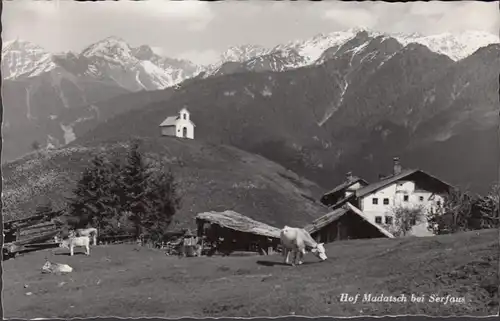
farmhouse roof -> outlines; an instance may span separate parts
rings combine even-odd
[[[340,218],[347,213],[351,212],[361,217],[365,221],[376,228],[384,235],[390,238],[395,238],[392,234],[382,227],[377,224],[370,221],[363,212],[348,202],[345,205],[317,219],[310,224],[303,228],[311,234],[320,230],[326,226],[334,222]]]
[[[356,197],[363,197],[370,194],[395,182],[418,172],[425,175],[434,180],[436,180],[445,185],[449,187],[453,187],[453,185],[447,183],[439,179],[434,176],[419,169],[406,169],[401,171],[401,173],[387,177],[384,179],[366,186],[359,189],[355,192]]]
[[[248,217],[233,211],[228,210],[223,212],[215,212],[215,211],[200,213],[196,216],[196,220],[202,220],[219,225],[226,228],[246,233],[265,236],[275,238],[280,238],[280,229],[271,226],[261,222],[256,221]]]
[[[362,182],[366,184],[368,184],[364,179],[354,176],[351,179],[344,182],[337,186],[333,189],[330,191],[323,194],[323,196],[330,195],[347,188],[356,183],[361,181]]]

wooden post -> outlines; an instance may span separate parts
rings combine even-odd
[[[16,241],[19,241],[20,240],[20,236],[21,230],[22,229],[18,228],[16,230]]]

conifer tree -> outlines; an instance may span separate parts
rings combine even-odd
[[[117,188],[116,183],[116,169],[103,157],[99,155],[93,158],[89,167],[85,168],[81,178],[78,182],[76,187],[73,192],[74,196],[69,203],[70,214],[78,218],[78,227],[83,227],[90,223],[101,231],[105,227],[107,219],[116,214],[117,199],[115,194]]]
[[[171,223],[176,212],[180,207],[181,198],[178,194],[177,184],[171,171],[170,170],[166,172],[160,170],[155,175],[151,177],[146,195],[146,199],[148,203],[148,214],[144,221],[144,226],[150,233],[158,238],[162,238],[165,231]]]
[[[121,178],[120,183],[122,187],[121,203],[125,211],[130,213],[130,218],[136,229],[136,237],[139,237],[143,232],[144,221],[148,212],[148,205],[146,195],[147,187],[151,168],[146,162],[139,150],[139,142],[135,140],[129,149],[125,164],[121,172]]]

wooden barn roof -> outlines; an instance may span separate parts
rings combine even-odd
[[[355,191],[356,197],[362,197],[372,193],[378,190],[396,182],[418,172],[425,175],[434,180],[436,180],[443,184],[449,187],[453,187],[453,186],[421,170],[417,169],[407,169],[400,171],[402,172],[396,175],[393,175],[382,180],[371,184],[361,188]]]
[[[342,216],[349,211],[348,209],[344,207],[340,207],[320,217],[315,220],[310,224],[304,227],[305,230],[310,233],[310,234],[322,229],[324,227],[337,220]]]
[[[228,210],[223,212],[215,212],[215,211],[200,213],[196,216],[196,219],[219,225],[226,228],[242,232],[247,233],[275,238],[280,238],[280,229],[271,226],[261,222],[256,221],[248,217],[233,211]]]
[[[326,226],[337,220],[345,214],[351,212],[361,217],[365,221],[379,230],[381,234],[382,234],[390,238],[395,238],[392,234],[377,224],[372,222],[367,218],[363,212],[348,202],[345,205],[317,219],[310,224],[303,228],[311,234],[316,232],[320,230]]]

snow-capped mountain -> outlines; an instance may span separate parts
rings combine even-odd
[[[123,39],[116,37],[109,37],[84,49],[81,55],[89,60],[88,70],[87,73],[101,79],[111,79],[122,87],[132,91],[162,89],[171,86],[180,82],[187,78],[192,77],[197,70],[187,63],[184,64],[188,70],[168,64],[168,61],[154,54],[150,48],[143,46],[136,49],[130,47]],[[162,66],[158,66],[155,62],[159,63]]]
[[[1,71],[3,79],[11,79],[23,76],[24,75],[31,76],[35,76],[53,69],[57,67],[52,60],[52,55],[39,46],[29,42],[17,39],[3,43]]]
[[[80,77],[88,77],[103,81],[109,81],[131,91],[162,89],[176,84],[199,73],[200,69],[189,61],[162,57],[153,53],[150,47],[144,46],[137,48],[132,48],[121,38],[112,36],[91,45],[84,49],[80,55],[71,52],[60,54],[52,54],[35,44],[18,39],[5,43],[2,52],[2,72],[5,79],[16,79],[34,77],[57,68],[61,68]]]
[[[351,39],[357,34],[358,30],[354,29],[349,29],[351,30],[328,33],[323,33],[306,40],[295,40],[283,45],[279,45],[273,48],[271,51],[292,49],[299,53],[304,59],[304,64],[313,64],[328,48],[340,46]]]
[[[265,54],[259,55],[248,60],[239,62],[235,61],[228,61],[219,66],[215,66],[211,69],[205,71],[204,77],[217,76],[234,73],[246,72],[250,71],[255,72],[269,71],[280,72],[295,68],[306,64],[305,58],[293,49],[288,48],[281,50],[271,51]]]
[[[282,70],[300,67],[313,64],[323,63],[325,59],[320,59],[328,49],[331,52],[340,47],[355,37],[359,32],[363,32],[372,38],[380,36],[394,38],[404,46],[406,46],[411,43],[418,43],[424,45],[434,52],[446,55],[455,61],[460,60],[470,55],[480,48],[495,43],[500,43],[500,38],[496,35],[491,34],[483,31],[469,31],[461,33],[445,33],[425,36],[417,33],[408,34],[398,33],[388,33],[355,28],[344,31],[339,31],[328,33],[322,33],[308,39],[302,40],[295,40],[270,48],[266,48],[256,45],[248,45],[237,47],[232,47],[225,52],[221,57],[220,62],[208,68],[205,76],[215,75],[224,63],[231,62],[246,62],[255,59],[256,57],[269,55],[276,51],[297,53],[303,57],[303,59],[298,59],[296,64],[290,65]]]
[[[237,46],[233,46],[227,49],[226,51],[222,53],[220,58],[221,62],[230,62],[228,61],[237,62],[242,62],[247,61],[254,58],[258,56],[264,55],[269,53],[270,51],[269,49],[262,46],[257,45],[253,45],[247,44],[248,45]]]
[[[491,44],[500,43],[500,39],[498,35],[496,35],[480,31],[468,31],[461,33],[445,33],[427,36],[423,36],[418,34],[410,34],[406,35],[402,34],[391,35],[404,45],[414,42],[424,45],[434,52],[444,54],[456,61],[463,59],[470,55],[480,48]]]
[[[180,82],[197,74],[202,70],[202,67],[196,65],[190,61],[186,60],[164,57],[154,53],[150,46],[145,45],[141,46],[133,49],[133,55],[138,59],[142,61],[149,61],[155,64],[155,65],[168,72],[177,83]]]

